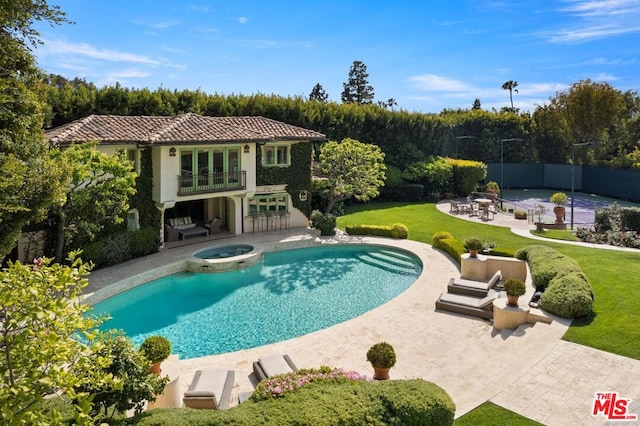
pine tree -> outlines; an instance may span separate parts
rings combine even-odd
[[[348,82],[343,83],[343,91],[341,95],[341,99],[343,103],[370,104],[373,102],[374,94],[373,86],[369,85],[367,69],[366,65],[360,61],[354,61],[350,69]]]

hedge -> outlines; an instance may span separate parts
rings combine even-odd
[[[466,252],[464,245],[464,243],[454,238],[453,235],[445,231],[441,231],[434,234],[432,238],[432,245],[433,247],[444,251],[450,255],[460,263],[461,261],[461,254]]]
[[[391,225],[359,225],[347,226],[345,229],[348,234],[353,235],[368,235],[388,237],[403,239],[408,238],[408,228],[403,224],[398,223]]]
[[[312,383],[282,398],[256,402],[248,401],[226,411],[182,409],[156,409],[148,411],[133,419],[132,423],[145,426],[160,425],[176,426],[207,425],[327,425],[357,425],[361,424],[374,425],[453,425],[455,410],[455,404],[447,393],[436,384],[419,379],[407,380],[369,381],[355,381],[338,385],[322,383]]]
[[[573,318],[591,314],[594,297],[592,288],[587,277],[581,270],[578,264],[572,259],[548,247],[532,245],[523,248],[516,252],[516,257],[522,260],[528,260],[534,286],[539,290],[544,290],[540,299],[540,307],[546,311],[565,318]]]
[[[125,231],[113,234],[99,240],[90,243],[83,247],[82,259],[93,263],[95,268],[105,267],[118,264],[130,259],[140,257],[148,254],[155,253],[159,250],[159,237],[154,227],[148,227],[135,231]]]

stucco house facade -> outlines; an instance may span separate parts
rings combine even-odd
[[[93,141],[98,143],[98,149],[109,154],[124,152],[139,174],[142,155],[150,155],[152,167],[152,200],[162,214],[162,229],[176,224],[176,218],[186,217],[217,232],[221,228],[233,234],[264,231],[285,227],[307,226],[308,218],[303,212],[305,203],[310,202],[309,188],[302,184],[290,185],[289,179],[308,172],[308,183],[311,175],[311,155],[293,155],[297,152],[311,153],[311,142],[327,140],[324,134],[262,117],[211,117],[189,113],[176,116],[129,116],[93,115],[44,132],[51,146],[67,146],[71,144]],[[161,239],[173,238],[164,231]]]

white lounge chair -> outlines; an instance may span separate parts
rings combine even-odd
[[[449,293],[459,294],[478,297],[485,297],[490,289],[496,285],[501,279],[501,271],[497,270],[494,274],[488,281],[478,281],[459,278],[452,278],[449,283],[447,288]]]
[[[198,409],[228,409],[236,373],[232,370],[197,370],[191,384],[184,395],[183,402],[186,407]]]
[[[297,371],[298,369],[288,355],[275,354],[260,358],[259,360],[253,363],[253,367],[254,373],[258,379],[260,381],[276,375]]]

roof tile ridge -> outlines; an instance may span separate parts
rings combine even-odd
[[[94,113],[90,115],[68,123],[68,127],[63,131],[52,139],[56,140],[60,140],[70,135],[79,129],[92,121],[94,121],[96,116]]]
[[[160,140],[163,134],[167,133],[171,130],[175,128],[175,127],[191,118],[192,116],[196,116],[198,115],[191,112],[175,116],[168,124],[159,128],[155,133],[151,133],[148,140],[151,142]]]
[[[260,137],[265,138],[273,139],[274,137],[273,135],[257,130],[249,128],[236,124],[228,122],[222,122],[221,124],[225,126],[243,130],[243,131],[252,133]],[[261,116],[226,116],[224,117],[209,117],[212,118],[265,118]]]

